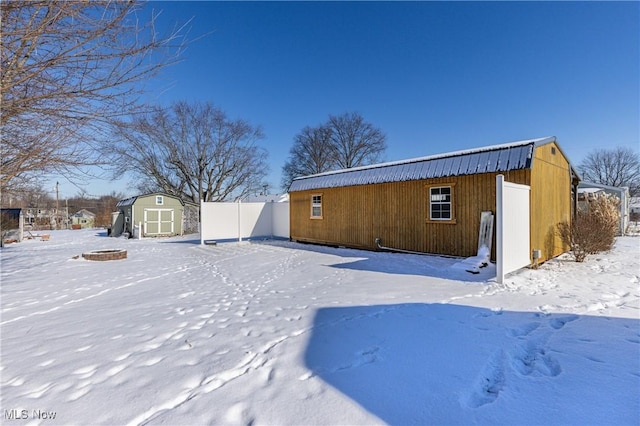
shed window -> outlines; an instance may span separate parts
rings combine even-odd
[[[162,197],[164,196],[156,196],[156,205],[163,205],[164,198]]]
[[[450,221],[454,220],[452,198],[453,200],[453,187],[450,186],[429,187],[429,219],[433,221]]]
[[[317,195],[312,195],[311,200],[311,218],[322,218],[322,195],[320,194],[315,194]]]

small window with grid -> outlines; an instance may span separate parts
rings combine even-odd
[[[311,196],[311,218],[316,219],[321,219],[322,217],[322,195],[320,194],[316,194]]]
[[[441,187],[432,187],[429,189],[430,195],[429,206],[430,204],[430,220],[435,221],[449,221],[453,220],[452,199],[452,187],[448,186],[443,186]]]

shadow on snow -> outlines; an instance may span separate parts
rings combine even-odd
[[[435,255],[425,255],[366,250],[283,241],[267,240],[259,243],[276,245],[293,249],[337,256],[346,260],[326,265],[333,268],[375,272],[391,274],[427,276],[445,279],[459,280],[467,282],[484,282],[495,279],[496,273],[495,264],[491,264],[485,268],[481,268],[479,274],[468,273],[463,266],[459,266],[463,258],[454,258]]]
[[[525,424],[536,422],[551,424],[637,424],[640,419],[639,320],[633,319],[524,312],[495,311],[474,307],[445,304],[400,304],[389,305],[321,308],[316,312],[311,336],[304,357],[305,365],[312,373],[305,380],[321,379],[388,424],[468,424],[472,423]]]

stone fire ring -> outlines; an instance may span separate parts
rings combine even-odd
[[[96,261],[105,261],[125,259],[127,258],[127,251],[122,249],[109,249],[105,250],[98,250],[85,253],[81,256],[87,260]]]

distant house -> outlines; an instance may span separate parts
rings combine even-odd
[[[632,232],[640,232],[640,227],[639,229],[640,221],[640,197],[631,197],[630,200],[629,211],[630,227],[627,229]]]
[[[176,196],[163,193],[151,193],[128,198],[119,201],[116,206],[118,211],[113,213],[110,236],[119,236],[126,232],[130,237],[138,236],[145,237],[174,236],[197,231],[192,224],[193,220],[193,212],[195,208],[197,224],[198,204],[185,202]]]
[[[633,197],[631,198],[630,199],[629,209],[630,211],[630,215],[640,215],[640,197]],[[638,220],[636,219],[631,219],[634,220]]]
[[[578,189],[578,195],[579,205],[587,203],[590,198],[596,197],[600,194],[607,194],[615,196],[620,202],[619,208],[620,222],[618,232],[619,235],[624,235],[628,226],[630,218],[630,203],[631,201],[628,187],[616,187],[590,182],[580,182]]]
[[[505,181],[530,186],[529,200],[530,218],[528,222],[522,221],[521,226],[529,227],[530,243],[530,257],[543,262],[568,250],[556,232],[558,223],[572,220],[579,177],[553,136],[549,137],[407,160],[341,170],[297,178],[290,185],[290,232],[292,240],[298,241],[376,250],[381,240],[385,246],[401,250],[466,257],[477,255],[481,215],[483,211],[496,211],[496,175],[503,175]],[[495,234],[491,258],[495,259]]]
[[[93,228],[95,225],[95,221],[96,215],[93,213],[85,209],[82,209],[75,213],[71,217],[71,223],[73,229],[82,228]]]
[[[38,207],[27,207],[24,213],[25,221],[25,225],[30,225],[36,227],[46,227],[47,229],[55,227],[58,218],[64,222],[64,216],[66,216],[65,212],[61,210],[60,213],[56,208]]]
[[[278,202],[280,203],[289,201],[289,193],[283,194],[275,194],[261,195],[249,196],[243,199],[242,198],[242,202]]]

